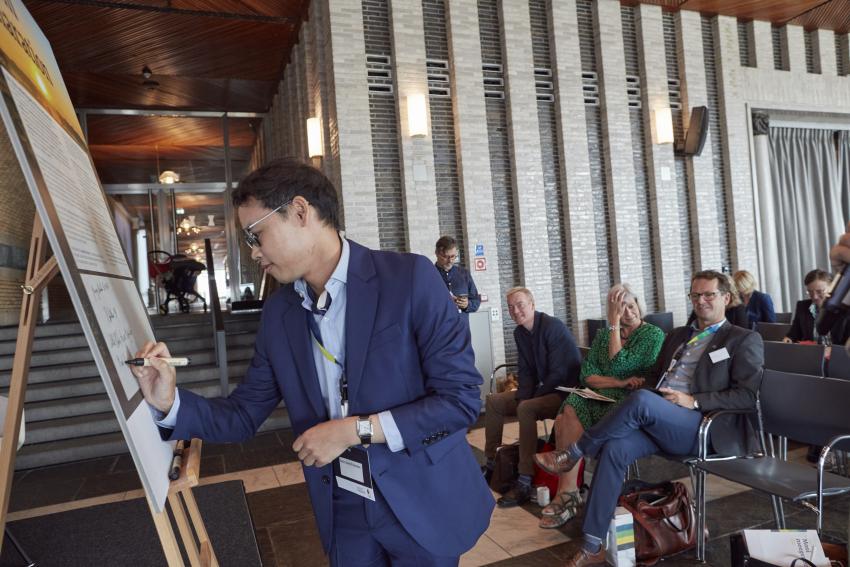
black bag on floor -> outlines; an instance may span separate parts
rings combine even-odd
[[[499,493],[506,493],[515,482],[518,476],[519,443],[500,445],[496,450],[493,473],[489,485],[491,489]]]

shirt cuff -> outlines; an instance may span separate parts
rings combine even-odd
[[[398,452],[406,448],[402,436],[390,411],[384,411],[377,414],[384,434],[386,444],[392,452]]]
[[[148,405],[151,413],[157,426],[169,429],[174,429],[176,425],[177,414],[179,409],[180,403],[179,388],[175,392],[175,398],[171,409],[167,415],[157,409],[148,403]]]

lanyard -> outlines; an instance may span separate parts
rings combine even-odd
[[[686,346],[690,346],[696,343],[702,339],[717,332],[722,325],[715,325],[715,326],[707,328],[691,338],[685,343],[681,344],[675,352],[668,368],[661,377],[655,387],[659,389],[669,373],[674,370],[684,352]]]
[[[305,310],[309,329],[314,342],[318,346],[323,357],[330,362],[337,365],[341,371],[341,375],[339,385],[341,401],[341,412],[344,419],[348,414],[348,384],[344,366],[336,357],[325,348],[321,339],[321,332],[312,312]]]

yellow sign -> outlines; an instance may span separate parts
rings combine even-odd
[[[77,117],[61,76],[59,68],[49,43],[24,5],[21,0],[0,0],[0,50],[3,56],[4,64],[57,119],[82,139],[82,134]]]

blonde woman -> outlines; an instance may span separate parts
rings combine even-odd
[[[757,283],[753,275],[749,271],[741,270],[733,273],[733,279],[738,290],[742,303],[746,308],[750,328],[754,328],[757,322],[776,322],[776,317],[772,298],[767,294],[757,290]]]

